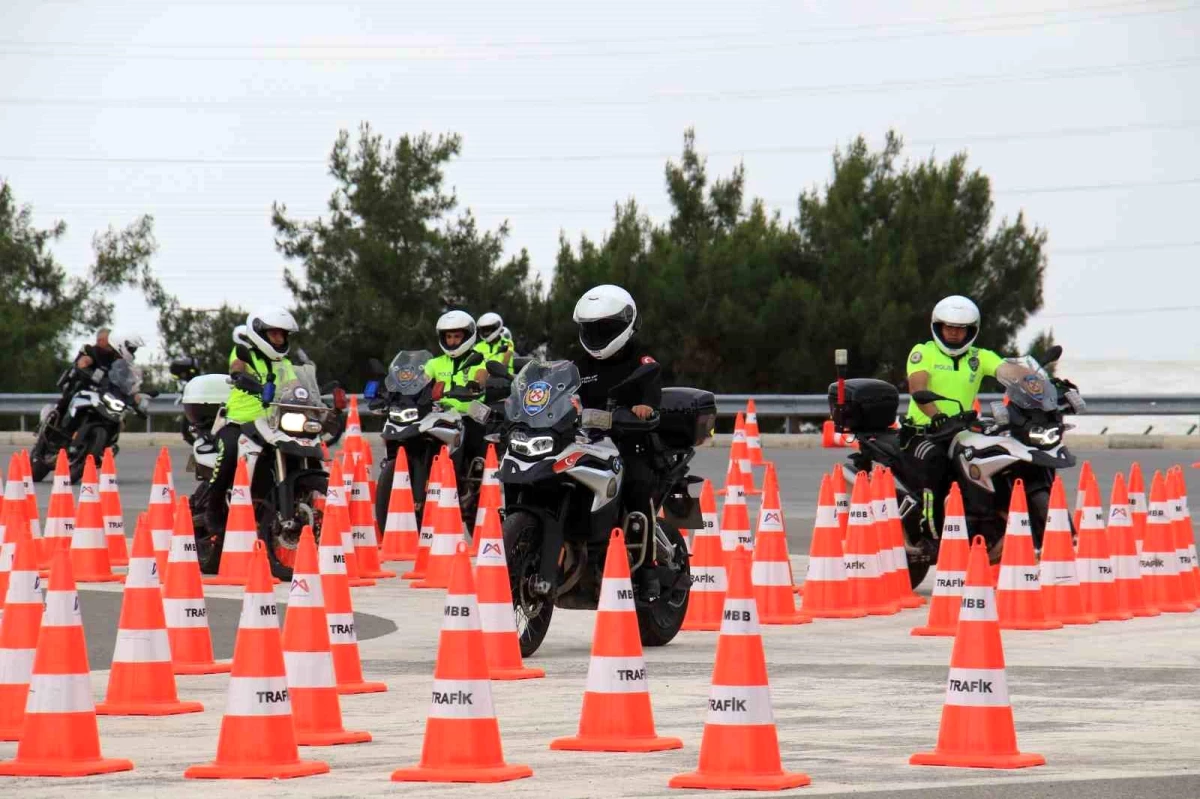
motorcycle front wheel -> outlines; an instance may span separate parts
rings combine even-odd
[[[299,537],[304,525],[312,526],[314,536],[319,544],[321,530],[322,514],[314,509],[316,495],[324,496],[328,486],[328,479],[326,475],[308,474],[297,479],[294,489],[296,506],[288,509],[276,509],[273,495],[261,501],[255,500],[259,537],[266,546],[272,576],[284,583],[291,583]],[[286,518],[281,518],[281,513],[286,514]]]
[[[82,478],[86,463],[89,457],[94,458],[97,469],[101,466],[104,450],[108,442],[108,435],[103,427],[96,426],[90,429],[70,462],[70,476],[73,484],[78,484]]]
[[[532,594],[531,585],[538,577],[540,570],[542,542],[542,525],[537,517],[525,511],[515,511],[506,518],[503,525],[503,535],[512,596],[521,653],[522,657],[530,657],[538,650],[548,631],[554,608],[552,599]]]
[[[30,453],[31,477],[34,483],[40,482],[53,471],[53,467],[48,456],[50,447],[47,441],[46,432],[42,431]],[[53,454],[57,455],[57,449]]]

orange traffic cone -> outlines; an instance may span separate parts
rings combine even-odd
[[[381,557],[382,561],[412,561],[416,558],[419,539],[419,532],[416,521],[409,469],[404,447],[398,447],[396,456],[388,509],[385,525]]]
[[[880,575],[885,597],[902,609],[908,605],[901,603],[901,597],[906,594],[911,595],[907,579],[903,587],[898,583],[899,573],[887,515],[886,492],[886,479],[883,475],[883,468],[877,464],[871,472],[869,484],[871,498],[870,502],[879,552]],[[904,554],[905,571],[907,572],[907,553]]]
[[[432,461],[426,484],[426,494],[422,509],[422,517],[419,533],[417,555],[412,570],[401,575],[402,579],[417,580],[424,579],[427,569],[429,552],[433,539],[435,523],[439,514],[439,500],[441,487],[443,454],[439,453]]]
[[[347,412],[347,418],[342,440],[342,453],[359,454],[369,449],[362,435],[361,422],[356,396],[350,395],[350,402]]]
[[[1107,525],[1107,535],[1114,571],[1114,581],[1117,597],[1117,607],[1138,617],[1157,616],[1159,611],[1147,604],[1132,520],[1132,506],[1123,475],[1118,472],[1114,479]]]
[[[1088,483],[1093,477],[1092,467],[1089,461],[1085,460],[1081,465],[1076,492],[1074,508],[1071,517],[1073,528],[1077,533],[1080,529],[1086,499],[1086,491]]]
[[[1179,573],[1179,562],[1170,515],[1166,483],[1161,472],[1155,472],[1151,484],[1148,517],[1142,554],[1140,560],[1143,584],[1148,604],[1165,613],[1189,613],[1197,609],[1195,605],[1183,599],[1183,588]]]
[[[174,516],[175,522],[163,591],[163,600],[174,673],[192,675],[230,672],[231,664],[214,662],[213,648],[196,549],[191,513],[187,497],[179,497]]]
[[[282,646],[287,675],[287,684],[298,744],[314,746],[360,743],[372,741],[371,733],[344,730],[335,677],[316,546],[311,527],[305,525],[299,541],[283,631]]]
[[[763,501],[756,534],[752,568],[752,583],[760,621],[765,624],[803,624],[812,622],[812,616],[797,610],[783,516],[774,464],[767,462],[763,485]]]
[[[504,505],[499,478],[499,466],[494,445],[489,443],[487,450],[482,474],[475,521],[472,533],[471,546],[468,554],[475,558],[478,554],[480,542],[479,538],[485,518],[485,510],[489,507],[498,511]]]
[[[54,553],[60,548],[66,551],[70,546],[74,529],[75,511],[68,460],[65,449],[58,450],[45,526],[38,546],[39,566],[42,570],[48,569]],[[30,490],[26,485],[26,492]]]
[[[723,549],[727,555],[739,545],[746,546],[749,551],[753,546],[753,537],[751,532],[746,499],[745,485],[737,462],[731,459],[724,492],[724,503],[720,525]]]
[[[727,584],[725,565],[725,555],[716,518],[716,505],[711,482],[704,480],[700,498],[700,508],[704,525],[694,533],[690,560],[691,588],[687,610],[681,629],[689,631],[719,631]]]
[[[1180,527],[1184,534],[1187,548],[1187,555],[1191,563],[1193,580],[1196,590],[1195,604],[1200,604],[1200,560],[1197,553],[1193,523],[1188,502],[1185,474],[1182,466],[1177,466],[1176,471],[1181,497],[1181,504],[1183,516],[1183,523]]]
[[[376,585],[375,579],[362,577],[358,569],[348,502],[349,489],[345,477],[345,459],[334,459],[327,485],[325,514],[323,520],[321,541],[329,540],[340,543],[344,552],[344,561],[348,584],[351,588]]]
[[[15,453],[9,458],[8,471],[8,478],[3,490],[3,498],[0,502],[0,591],[6,592],[10,573],[15,564],[15,548],[18,538],[30,535],[28,522],[25,516],[24,485],[19,453]],[[36,540],[30,547],[35,563],[38,557]],[[0,619],[3,619],[3,604],[0,602]]]
[[[852,607],[864,609],[869,615],[891,615],[899,612],[899,605],[889,596],[880,567],[879,548],[871,506],[870,488],[867,474],[861,471],[856,479],[852,495],[849,526],[844,549],[844,567],[847,575]]]
[[[426,724],[421,759],[418,765],[399,769],[392,774],[393,781],[494,783],[533,776],[528,766],[505,764],[498,723],[494,712],[479,613],[466,543],[461,541],[456,546],[446,598],[434,677],[431,706]]]
[[[111,566],[126,566],[129,562],[129,554],[126,539],[123,513],[117,481],[117,475],[111,447],[105,449],[101,467],[99,488],[103,521]]]
[[[1046,620],[1042,601],[1038,563],[1034,549],[1026,496],[1023,481],[1018,479],[1014,482],[1008,515],[996,594],[998,621],[1001,629],[1036,630],[1058,629],[1062,627],[1061,621]]]
[[[387,685],[378,682],[368,683],[364,681],[358,644],[349,582],[346,572],[346,556],[340,535],[322,535],[318,549],[319,569],[337,686],[339,694],[355,694],[387,691]],[[326,514],[324,521],[325,526],[330,523],[330,515]]]
[[[833,490],[834,479],[826,473],[822,478],[818,500],[807,571],[802,593],[803,597],[802,610],[806,615],[817,618],[860,618],[867,615],[865,608],[853,607],[841,543],[842,536],[838,522]]]
[[[22,521],[24,512],[23,482],[18,475],[16,482],[22,491],[20,500],[5,499],[7,547],[11,546],[15,554],[5,597],[4,615],[0,617],[0,741],[16,741],[20,739],[43,612],[43,599],[34,542]]]
[[[1103,518],[1103,510],[1094,474],[1086,487],[1083,513],[1078,534],[1077,569],[1083,611],[1102,620],[1127,620],[1132,618],[1132,613],[1119,609],[1115,581],[1115,574]]]
[[[745,428],[747,452],[749,461],[752,466],[761,466],[765,463],[762,453],[761,438],[757,420],[757,414],[755,400],[751,397],[748,401],[745,417]]]
[[[125,577],[113,573],[110,566],[99,493],[99,480],[94,458],[88,455],[85,464],[70,547],[70,555],[76,581],[86,583],[121,582]]]
[[[191,766],[183,773],[187,779],[285,779],[328,773],[329,767],[325,762],[300,760],[297,744],[278,618],[279,614],[273,591],[266,551],[261,541],[256,541],[254,558],[250,566],[234,652],[233,667],[215,760],[207,764]]]
[[[23,449],[20,454],[23,487],[25,495],[26,511],[26,518],[31,536],[35,541],[44,538],[44,534],[40,519],[40,513],[33,481],[30,458],[28,451]],[[73,521],[73,512],[69,518]]]
[[[740,475],[746,496],[753,496],[762,493],[754,487],[752,469],[746,446],[746,437],[743,414],[739,412],[736,417],[735,425],[730,453],[729,466],[727,470],[727,484],[730,479],[730,475]]]
[[[1061,478],[1056,477],[1052,488],[1044,533],[1039,576],[1046,618],[1060,621],[1064,624],[1094,624],[1098,619],[1084,611],[1071,535],[1070,522]]]
[[[918,608],[925,604],[925,598],[916,594],[911,582],[908,566],[908,557],[904,538],[903,523],[899,510],[894,476],[890,468],[883,468],[882,473],[884,480],[883,492],[886,517],[887,540],[891,542],[893,555],[893,567],[896,574],[897,596],[901,608]]]
[[[173,469],[168,448],[164,445],[160,450],[160,457],[164,465],[164,471],[166,478],[166,482],[171,502],[172,508],[175,507],[177,500],[176,492],[173,480]]]
[[[946,502],[938,559],[936,567],[934,588],[929,606],[929,614],[926,626],[912,629],[911,635],[926,636],[952,636],[956,634],[969,554],[966,522],[960,490],[957,483],[952,483]]]
[[[1129,495],[1131,517],[1138,556],[1142,554],[1147,522],[1148,508],[1142,471],[1139,462],[1134,462],[1130,469],[1128,489]]]
[[[200,702],[179,700],[173,671],[170,643],[166,627],[160,581],[149,529],[142,525],[136,532],[124,592],[106,699],[95,708],[98,715],[155,716],[200,712],[204,709]]]
[[[441,481],[433,537],[429,550],[426,575],[423,580],[412,583],[412,588],[446,588],[449,583],[450,572],[458,542],[465,540],[454,467],[449,457],[443,460]]]
[[[167,575],[167,564],[174,528],[174,506],[169,479],[170,474],[164,457],[165,447],[160,453],[155,465],[147,511],[149,524],[156,558],[160,574]]]
[[[382,579],[396,577],[396,572],[381,569],[379,551],[378,528],[375,517],[374,506],[370,498],[370,484],[365,459],[359,458],[353,467],[349,506],[355,553],[361,576],[370,579]]]
[[[1200,587],[1197,583],[1191,556],[1191,533],[1184,509],[1183,492],[1181,481],[1181,469],[1173,466],[1167,474],[1168,507],[1173,533],[1177,559],[1179,564],[1179,578],[1182,597],[1185,602],[1195,605],[1200,603]]]
[[[811,781],[806,774],[783,772],[776,727],[774,722],[767,669],[750,578],[750,555],[740,546],[730,558],[731,570],[721,632],[718,642],[697,771],[672,777],[668,784],[672,788],[739,790],[781,790],[809,785]]]
[[[258,536],[247,466],[245,458],[238,458],[235,475],[228,502],[228,511],[218,573],[201,577],[203,583],[213,585],[245,585],[254,555],[254,544]]]
[[[850,505],[849,494],[846,482],[844,467],[840,464],[835,464],[832,469],[832,487],[835,505],[835,511],[841,539],[840,543],[844,544],[845,539],[848,529]]]
[[[57,549],[52,562],[44,612],[34,658],[24,720],[15,759],[0,763],[0,776],[85,776],[132,770],[133,764],[128,760],[102,758],[78,596],[72,572],[70,555],[66,549]]]
[[[682,741],[677,738],[656,736],[644,661],[639,634],[625,540],[620,527],[612,532],[607,552],[593,637],[592,652],[577,735],[553,740],[549,746],[552,750],[649,752],[682,748]],[[753,597],[747,589],[749,600],[753,604]]]
[[[515,680],[545,677],[543,669],[525,667],[522,661],[516,625],[502,531],[498,511],[495,507],[488,507],[477,539],[481,544],[474,575],[477,587],[480,621],[490,680]]]
[[[910,765],[1006,769],[1044,765],[1046,761],[1041,755],[1019,752],[1007,685],[1002,643],[987,548],[982,536],[976,536],[972,545],[958,628],[955,638],[937,744],[934,751],[912,755]]]

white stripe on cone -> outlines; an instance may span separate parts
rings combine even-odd
[[[331,645],[342,645],[355,644],[357,640],[353,613],[326,613]]]
[[[169,638],[166,629],[152,630],[134,630],[118,629],[112,661],[124,663],[144,663],[159,662],[166,663],[171,661]]]
[[[85,674],[56,674],[50,675],[32,674],[26,707],[26,714],[86,713],[94,711],[94,703],[90,675]]]
[[[643,657],[614,657],[593,655],[590,660],[586,688],[588,692],[605,694],[648,693],[645,664]]]
[[[724,605],[720,631],[720,635],[759,635],[759,623],[756,600],[752,599],[737,599],[727,598]]]
[[[433,685],[429,718],[456,719],[482,719],[491,718],[495,716],[490,689],[490,680],[449,680],[435,679]]]
[[[164,611],[167,627],[172,629],[208,627],[207,612],[203,598],[163,598]]]
[[[45,596],[45,602],[42,627],[69,627],[82,625],[78,597],[76,591],[48,591]]]
[[[602,587],[597,609],[601,611],[627,611],[634,612],[635,608],[633,598],[631,579],[627,578],[607,578],[602,581]]]
[[[951,667],[948,679],[945,705],[968,707],[1004,707],[1010,705],[1004,669],[968,669]]]
[[[725,725],[766,725],[774,723],[769,686],[733,686],[713,684],[710,689],[709,708],[706,719],[706,724]]]
[[[248,717],[291,716],[290,698],[287,689],[287,677],[282,675],[275,677],[230,677],[225,713],[226,717],[233,716]]]
[[[336,688],[336,680],[331,652],[294,652],[285,650],[283,653],[286,667],[287,683],[290,688]]]

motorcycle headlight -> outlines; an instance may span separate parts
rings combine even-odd
[[[515,439],[510,441],[509,445],[512,450],[518,454],[530,457],[541,456],[549,453],[554,450],[554,439],[550,436],[541,436],[527,439]]]
[[[312,435],[319,434],[322,430],[322,424],[318,421],[310,419],[304,423],[304,432]]]
[[[1047,448],[1055,446],[1062,442],[1062,427],[1056,426],[1045,428],[1038,426],[1034,426],[1026,430],[1026,437],[1031,444],[1040,447]]]
[[[102,399],[107,408],[115,413],[120,413],[124,411],[126,407],[126,402],[118,398],[111,394],[106,393],[102,395]]]
[[[305,426],[308,419],[303,413],[293,412],[283,413],[280,419],[279,427],[286,432],[296,434],[305,432]]]
[[[417,421],[420,412],[415,408],[408,408],[400,410],[389,410],[388,415],[391,422],[408,424]]]

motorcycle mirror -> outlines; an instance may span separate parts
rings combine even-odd
[[[372,374],[381,375],[385,375],[387,371],[383,364],[379,359],[373,357],[369,359],[368,364]]]
[[[364,397],[369,400],[375,399],[378,395],[379,383],[378,381],[372,380],[366,384],[363,394]]]
[[[311,361],[304,350],[301,348],[297,348],[294,353],[293,362],[298,365],[305,365],[311,363]]]
[[[472,351],[467,357],[464,362],[464,366],[467,367],[482,363],[485,357],[479,351]]]
[[[926,390],[921,390],[912,393],[911,398],[921,405],[932,403],[938,401],[944,401],[946,398],[934,392]]]
[[[496,377],[508,377],[508,372],[507,367],[502,362],[496,361],[489,361],[486,365],[486,369],[489,375]]]
[[[1055,362],[1061,357],[1063,350],[1062,346],[1056,344],[1044,353],[1039,362],[1043,367]]]

